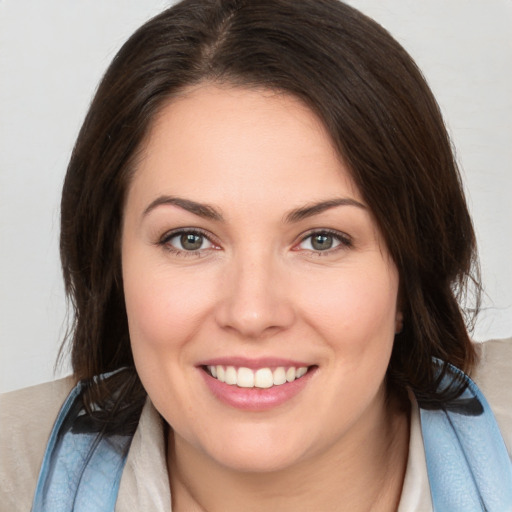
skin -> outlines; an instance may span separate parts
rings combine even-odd
[[[395,333],[402,319],[397,307],[399,276],[375,222],[319,119],[296,98],[270,91],[202,84],[174,98],[157,116],[143,148],[125,204],[122,243],[123,277],[132,348],[137,370],[154,405],[169,424],[168,463],[174,510],[245,511],[270,510],[397,510],[407,459],[408,427],[406,416],[386,393],[385,376]],[[209,390],[198,364],[210,358],[235,356],[249,358],[278,357],[304,361],[316,368],[302,390],[287,402],[265,411],[244,411],[221,402]],[[197,251],[185,250],[172,230],[198,228],[205,234]],[[208,205],[223,219],[207,218],[182,206],[164,202],[170,196]],[[298,219],[287,218],[292,211],[341,197],[353,203],[334,206]],[[331,249],[321,251],[312,245],[311,232],[335,231]]]

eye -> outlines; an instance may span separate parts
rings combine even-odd
[[[160,242],[160,244],[164,245],[169,249],[177,253],[187,252],[192,253],[208,249],[215,247],[214,246],[207,236],[199,231],[190,229],[186,230],[174,231],[165,235]]]
[[[348,247],[352,245],[351,241],[349,237],[338,232],[326,231],[316,231],[318,232],[311,233],[303,238],[298,246],[298,249],[316,252],[325,252],[335,250],[344,247]]]

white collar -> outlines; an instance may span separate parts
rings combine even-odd
[[[420,414],[417,402],[412,392],[408,392],[411,403],[411,410],[410,433],[408,458],[405,477],[398,509],[398,512],[432,512],[433,508],[430,491],[423,439],[421,431]]]

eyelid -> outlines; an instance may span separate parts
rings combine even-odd
[[[194,227],[182,227],[173,229],[166,232],[159,238],[156,244],[162,246],[172,253],[180,255],[195,256],[199,255],[204,252],[211,249],[218,249],[219,245],[215,240],[212,234],[200,228]],[[182,234],[195,234],[204,237],[211,245],[211,247],[189,251],[174,246],[169,244],[170,240]]]
[[[294,250],[299,251],[305,251],[313,253],[320,256],[330,254],[338,250],[352,247],[353,245],[352,237],[340,231],[326,228],[319,228],[310,230],[300,235],[299,241],[294,246]],[[323,250],[303,249],[299,247],[305,240],[316,235],[326,235],[331,236],[339,242],[335,247]]]
[[[179,227],[166,232],[157,240],[157,245],[163,246],[171,252],[181,255],[196,256],[210,249],[219,249],[220,247],[211,233],[208,232],[201,228],[193,227]],[[319,256],[331,254],[341,249],[345,249],[353,246],[352,237],[343,232],[337,230],[326,228],[312,229],[300,235],[299,240],[293,246],[292,250],[309,252]],[[196,234],[201,236],[208,240],[212,246],[205,249],[199,249],[190,251],[178,248],[169,244],[170,240],[175,237],[186,233]],[[325,235],[332,236],[335,240],[339,242],[335,247],[323,250],[306,249],[299,247],[303,242],[309,238],[316,235]]]

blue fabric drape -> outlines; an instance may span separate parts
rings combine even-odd
[[[421,427],[425,449],[429,481],[433,505],[436,512],[499,512],[512,511],[512,464],[496,421],[487,401],[474,382],[457,368],[449,365],[448,370],[441,381],[439,388],[449,387],[454,378],[464,380],[467,386],[464,393],[441,409],[429,410],[420,407]],[[440,368],[442,363],[434,363]]]

